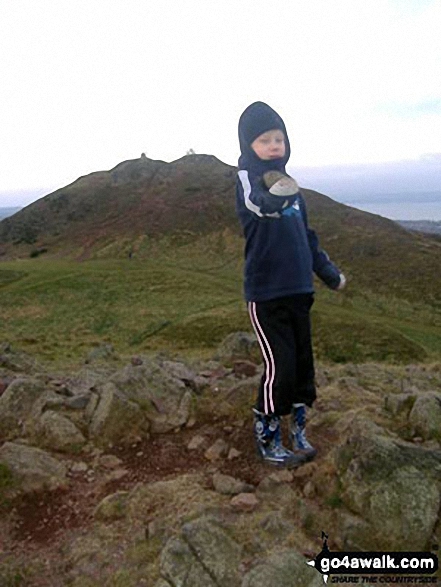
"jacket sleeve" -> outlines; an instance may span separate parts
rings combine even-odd
[[[280,218],[283,210],[291,205],[299,195],[297,194],[285,197],[277,196],[272,195],[262,181],[260,177],[250,177],[247,170],[240,170],[238,173],[238,183],[237,181],[238,196],[243,202],[246,208],[255,215],[260,218],[269,217],[276,218]]]
[[[301,194],[299,198],[299,203],[305,226],[308,240],[313,259],[313,269],[316,274],[326,285],[332,289],[337,289],[340,284],[341,279],[340,275],[341,273],[337,266],[332,263],[326,251],[322,250],[319,245],[319,240],[315,231],[309,228],[305,201]]]

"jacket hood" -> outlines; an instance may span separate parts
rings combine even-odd
[[[280,171],[285,171],[285,166],[290,156],[290,145],[285,125],[283,120],[277,112],[264,102],[255,102],[248,106],[244,111],[240,117],[238,130],[241,155],[239,159],[239,169],[243,169],[260,174],[271,169],[276,169]],[[274,129],[279,129],[285,134],[285,146],[286,148],[284,157],[267,161],[260,159],[251,147],[251,143],[259,136],[265,132]]]

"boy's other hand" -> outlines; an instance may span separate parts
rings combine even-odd
[[[288,175],[276,170],[267,171],[263,176],[264,183],[269,190],[270,194],[285,197],[295,195],[299,190],[296,180]]]
[[[340,273],[340,282],[337,288],[335,289],[339,290],[342,290],[346,285],[346,279],[343,273]]]

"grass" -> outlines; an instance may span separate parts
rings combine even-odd
[[[157,247],[151,257],[140,259],[98,259],[81,262],[44,257],[0,263],[0,341],[9,341],[13,347],[27,351],[43,360],[62,366],[80,363],[90,350],[103,343],[111,343],[119,354],[126,355],[158,350],[209,358],[221,340],[231,332],[241,330],[251,331],[245,304],[242,298],[242,260],[225,247],[217,249],[211,242],[206,248],[196,245],[179,247],[167,242],[163,248]],[[312,315],[316,356],[321,360],[335,362],[389,361],[399,363],[438,359],[441,348],[440,326],[441,316],[439,308],[420,302],[414,303],[357,289],[357,284],[350,284],[349,290],[338,294],[319,286]]]

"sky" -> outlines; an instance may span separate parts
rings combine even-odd
[[[359,178],[387,167],[404,170],[413,166],[422,177],[429,167],[433,175],[428,190],[441,189],[441,0],[433,0],[201,0],[0,0],[0,206],[24,205],[91,172],[111,168],[122,161],[139,157],[143,151],[150,158],[173,162],[190,150],[214,155],[226,163],[236,165],[239,154],[237,123],[241,112],[256,99],[267,102],[282,115],[288,130],[292,151],[289,168],[307,177],[338,177],[338,170],[361,170]],[[386,191],[394,192],[393,179]]]

